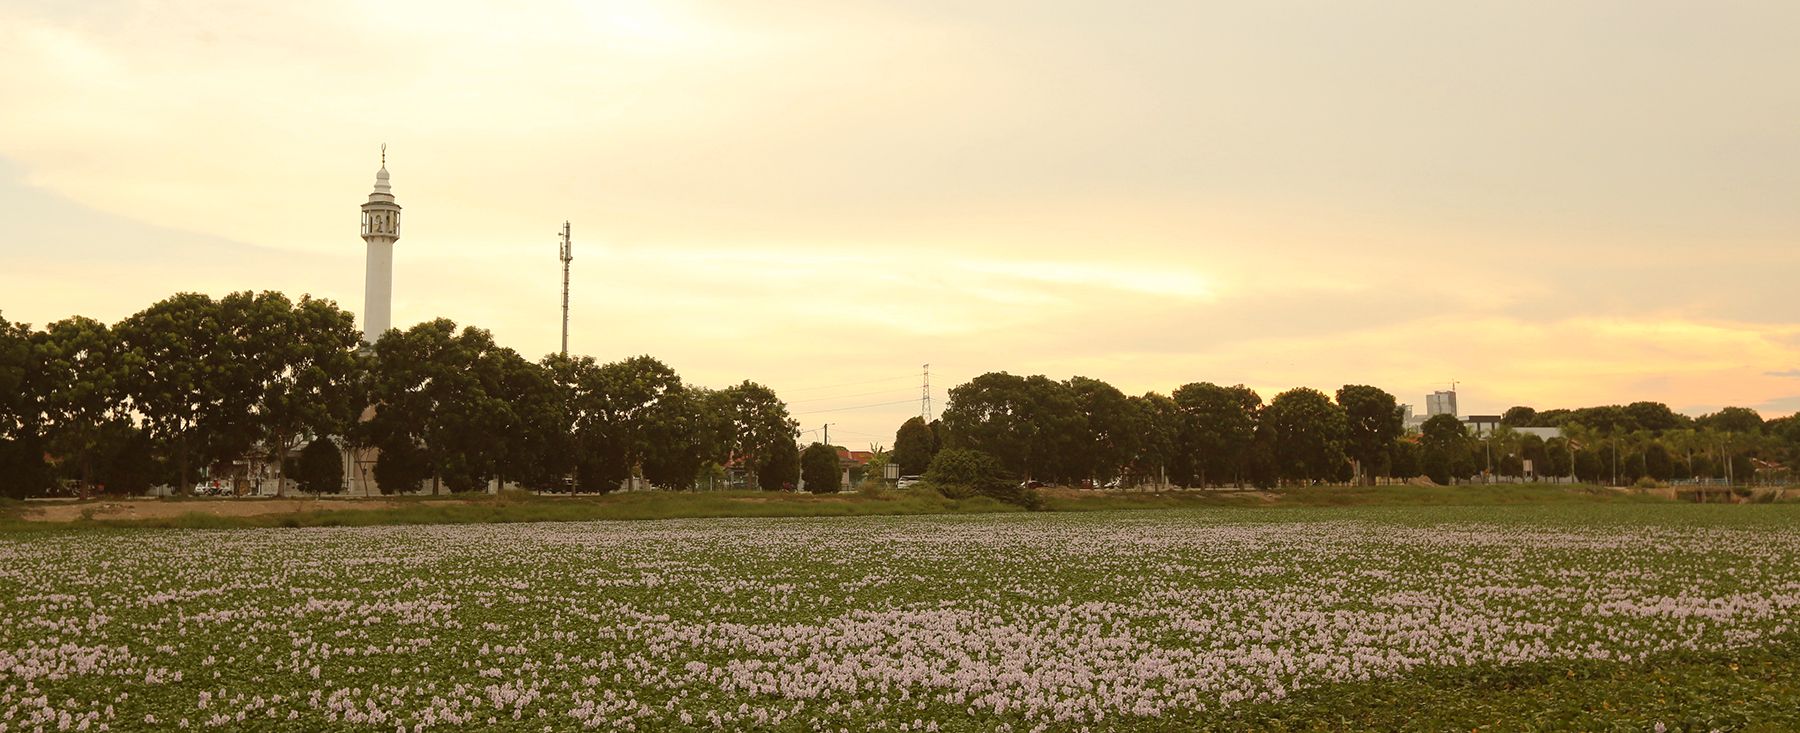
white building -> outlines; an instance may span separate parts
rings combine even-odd
[[[376,175],[375,185],[366,202],[361,206],[362,214],[361,236],[366,242],[365,297],[363,313],[363,339],[365,343],[374,344],[392,325],[391,317],[393,246],[399,237],[401,209],[391,191],[388,172],[385,167],[385,144],[382,148],[381,166]]]
[[[399,237],[401,209],[392,193],[385,164],[385,143],[382,147],[381,166],[376,174],[374,187],[366,202],[361,205],[361,235],[366,244],[365,287],[365,301],[362,313],[364,344],[372,344],[392,327],[391,313],[393,262],[393,246]],[[355,496],[370,496],[379,494],[372,472],[379,452],[374,448],[348,449],[345,454],[345,474],[347,494]],[[373,417],[374,407],[369,407],[360,418],[365,421]]]

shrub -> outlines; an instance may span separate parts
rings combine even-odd
[[[343,469],[341,456],[336,445],[326,438],[320,437],[308,443],[302,450],[296,463],[294,475],[300,490],[309,493],[339,493],[343,488]]]
[[[960,499],[979,495],[1022,506],[1035,508],[1041,504],[1036,493],[1016,483],[1001,467],[994,457],[984,452],[967,449],[943,449],[932,458],[924,478],[948,497]]]
[[[840,489],[841,478],[838,452],[835,448],[816,442],[806,448],[800,458],[802,481],[806,490],[812,493],[837,493]]]

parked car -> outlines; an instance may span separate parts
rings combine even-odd
[[[912,476],[900,476],[897,483],[897,488],[904,489],[913,487],[923,482],[921,476],[914,475]]]

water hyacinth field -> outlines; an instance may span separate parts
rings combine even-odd
[[[807,519],[743,519],[296,529],[44,532],[0,539],[0,731],[192,729],[322,730],[885,730],[890,731],[1185,730],[1223,727],[1336,729],[1494,719],[1505,727],[1729,728],[1757,722],[1755,711],[1800,707],[1774,693],[1800,668],[1788,663],[1800,620],[1800,515],[1793,506],[1721,507],[1661,505],[1224,510]],[[1610,687],[1639,695],[1654,713],[1614,708]],[[1759,670],[1774,683],[1732,688],[1734,678]],[[1514,681],[1546,699],[1521,703]]]

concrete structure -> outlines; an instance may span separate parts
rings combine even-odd
[[[1458,416],[1457,397],[1455,390],[1434,392],[1426,397],[1426,418],[1442,414]]]
[[[385,143],[382,147],[381,166],[377,173],[373,191],[369,194],[368,201],[361,206],[362,214],[361,236],[366,242],[365,297],[363,313],[363,341],[372,344],[392,326],[391,315],[393,247],[399,237],[401,208],[396,202],[389,185],[389,174],[385,167]]]
[[[1462,419],[1463,424],[1467,427],[1471,435],[1479,437],[1489,434],[1496,430],[1500,425],[1501,416],[1495,415],[1473,415]]]

